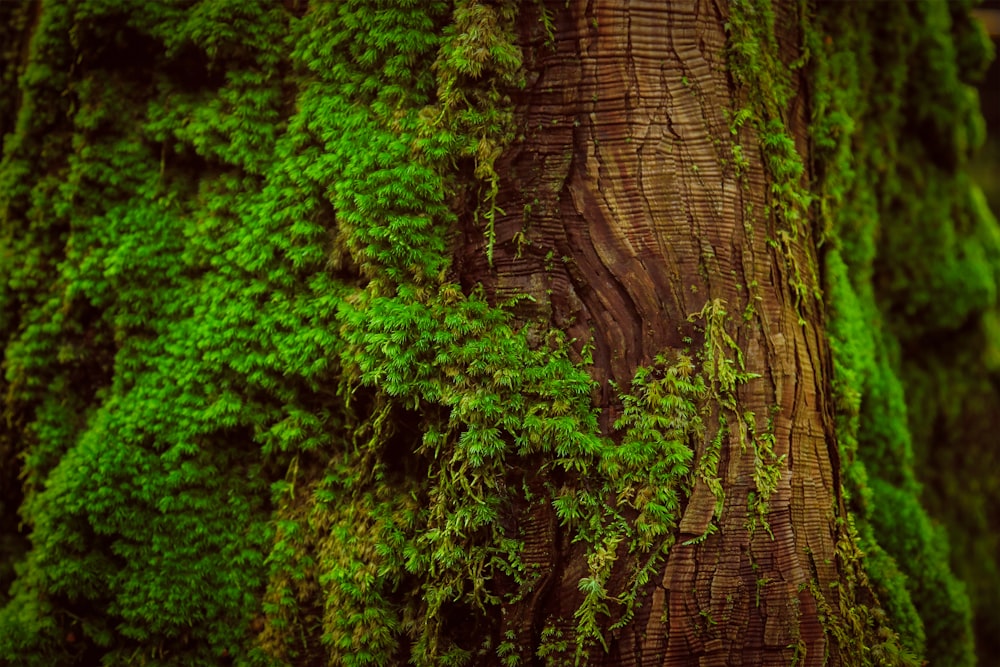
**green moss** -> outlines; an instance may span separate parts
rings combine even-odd
[[[967,62],[977,59],[972,45],[956,46],[965,8],[935,3],[853,6],[830,4],[819,10],[820,32],[811,35],[815,74],[813,134],[818,152],[819,204],[827,234],[825,284],[835,371],[838,435],[844,457],[845,479],[865,552],[867,573],[904,645],[936,664],[973,664],[968,596],[950,568],[947,539],[920,504],[919,461],[913,447],[924,409],[918,386],[902,380],[917,343],[931,332],[959,328],[996,302],[996,226],[974,203],[978,198],[961,171],[971,147],[981,141],[975,97],[956,70],[956,48],[963,48]]]
[[[842,212],[848,207],[845,191],[854,174],[834,163],[850,164],[854,148],[847,139],[856,128],[842,89],[826,90],[825,85],[843,86],[837,77],[844,77],[848,83],[857,81],[856,62],[840,56],[837,49],[825,49],[804,3],[794,15],[782,14],[783,22],[795,21],[804,41],[803,56],[792,63],[782,57],[775,31],[778,18],[770,3],[753,5],[734,4],[727,26],[730,71],[746,99],[746,106],[733,112],[732,133],[738,137],[745,126],[753,130],[772,184],[769,208],[775,237],[771,242],[784,258],[799,309],[806,298],[819,298],[819,270],[813,266],[801,266],[793,249],[812,233],[808,221],[818,211],[824,218],[826,240],[834,241],[825,263],[827,300],[831,311],[830,332],[834,354],[838,433],[846,478],[860,503],[872,504],[875,496],[867,485],[867,461],[857,435],[866,431],[861,423],[872,396],[866,393],[871,368],[876,362],[880,340],[870,334],[868,316],[876,308],[864,299],[872,292],[863,281],[865,265],[848,269],[843,257],[855,247],[870,258],[875,254],[869,238],[861,235],[855,246],[842,243],[832,221],[853,219]],[[917,625],[904,626],[903,617],[912,621],[918,617],[904,591],[886,606],[902,613],[888,620],[868,604],[868,577],[860,568],[862,560],[852,541],[858,539],[844,527],[838,563],[843,580],[834,597],[816,589],[812,592],[823,614],[826,631],[834,639],[834,649],[846,664],[914,664],[914,657],[902,648],[890,626],[914,631],[903,639],[903,645],[915,654],[923,651],[922,627]],[[822,175],[822,188],[805,180],[806,169],[788,129],[787,110],[795,90],[792,83],[807,60],[818,85],[813,123],[818,162],[810,167]],[[773,488],[774,461],[767,430],[753,436],[759,494]],[[904,433],[888,444],[884,469],[905,468],[907,458],[889,465],[889,459],[907,445]],[[766,504],[763,498],[754,500],[749,508],[751,528],[766,524]],[[894,421],[885,422],[886,429],[905,428],[905,410],[900,423],[897,409]],[[899,403],[899,392],[878,394],[885,401]],[[899,389],[893,375],[884,381]],[[756,419],[748,421],[752,432],[757,430]],[[869,652],[857,652],[858,645],[871,647]],[[862,516],[863,535],[870,533]],[[830,600],[839,600],[839,608],[833,607]],[[852,275],[862,283],[852,283]]]
[[[467,2],[416,7],[360,2],[317,5],[300,17],[264,4],[203,2],[186,13],[159,4],[129,7],[90,2],[44,9],[23,83],[22,119],[3,163],[5,233],[24,254],[4,258],[5,299],[21,319],[5,324],[9,413],[25,460],[25,506],[34,547],[23,562],[9,603],[0,612],[0,657],[50,664],[145,660],[158,664],[211,664],[225,654],[245,664],[333,656],[349,664],[384,664],[401,656],[418,664],[475,663],[492,643],[464,644],[454,621],[531,590],[508,507],[522,485],[510,469],[549,465],[577,475],[604,449],[590,404],[592,379],[568,358],[568,345],[557,332],[534,345],[505,312],[446,280],[455,212],[445,202],[470,189],[489,238],[498,178],[492,165],[510,134],[508,91],[519,83],[520,55],[512,40],[514,6]],[[66,114],[29,114],[50,97]],[[259,501],[272,480],[272,503]]]
[[[999,546],[993,518],[1000,499],[1000,485],[995,474],[997,457],[993,443],[1000,400],[995,379],[996,369],[988,359],[997,339],[989,323],[996,311],[987,311],[978,324],[950,333],[948,343],[931,356],[922,358],[904,366],[903,374],[913,408],[910,412],[915,456],[923,471],[924,497],[930,510],[947,528],[955,572],[968,584],[968,594],[973,606],[978,654],[982,663],[1000,651],[997,640],[997,618],[991,613],[1000,595],[1000,571],[993,555]]]
[[[790,274],[788,279],[796,297],[797,309],[804,299],[819,298],[816,266],[800,266],[800,255],[794,248],[808,232],[809,210],[814,196],[804,180],[805,165],[789,128],[792,120],[787,117],[787,109],[796,92],[795,79],[804,63],[804,57],[792,62],[784,61],[776,32],[776,12],[771,2],[740,2],[731,3],[727,24],[727,66],[738,88],[741,106],[731,112],[730,131],[734,139],[732,149],[735,171],[741,176],[748,162],[743,155],[743,145],[757,145],[770,179],[765,215],[773,217],[773,225],[768,225],[774,236],[768,242],[779,248]]]

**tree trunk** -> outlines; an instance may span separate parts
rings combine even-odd
[[[575,2],[547,8],[556,23],[548,36],[536,11],[525,11],[519,25],[526,56],[527,85],[514,102],[522,136],[497,162],[501,180],[491,269],[479,229],[470,225],[460,265],[466,283],[485,282],[499,299],[525,293],[534,298],[518,312],[569,332],[580,344],[592,345],[603,427],[608,436],[621,408],[617,388],[627,388],[638,367],[652,365],[657,355],[700,348],[705,338],[699,315],[710,303],[725,309],[724,327],[754,378],[738,388],[733,405],[715,406],[709,431],[697,446],[696,463],[718,435],[722,440],[717,472],[725,498],[716,517],[716,496],[703,480],[696,481],[683,509],[667,559],[643,594],[637,619],[614,633],[608,654],[592,651],[587,664],[629,665],[732,664],[825,664],[831,652],[820,615],[837,606],[830,587],[840,580],[835,549],[843,516],[830,402],[830,363],[818,295],[816,244],[811,221],[781,218],[757,132],[732,120],[749,97],[727,68],[726,3],[657,3]],[[587,554],[562,536],[540,533],[526,551],[542,554],[554,580],[519,619],[553,619],[564,633],[581,598],[578,584]],[[791,103],[780,120],[808,165],[805,86],[796,72]],[[800,56],[797,8],[783,2],[774,20],[784,66]],[[536,521],[552,509],[538,505]],[[624,579],[624,564],[611,578]],[[773,468],[774,480],[760,473]]]

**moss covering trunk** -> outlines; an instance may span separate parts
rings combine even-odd
[[[962,3],[388,1],[233,1],[24,0],[0,4],[0,131],[0,289],[4,416],[0,424],[0,664],[21,665],[779,665],[972,665],[970,598],[949,564],[949,528],[970,545],[997,504],[995,479],[933,445],[971,414],[968,439],[986,438],[995,393],[1000,230],[963,169],[983,135],[973,82],[991,55]],[[929,505],[952,525],[938,524],[921,504],[920,461],[935,461]],[[949,503],[973,503],[980,522],[958,523]],[[980,500],[950,500],[967,476]],[[994,568],[978,603],[1000,590]],[[988,445],[968,447],[988,461]]]

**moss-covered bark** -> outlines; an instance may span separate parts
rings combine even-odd
[[[891,618],[908,646],[925,653],[932,664],[973,664],[969,596],[947,565],[950,542],[989,549],[989,530],[955,519],[942,505],[974,506],[978,517],[997,498],[982,486],[991,486],[989,466],[970,474],[969,465],[991,449],[983,427],[983,407],[966,399],[979,386],[982,400],[990,402],[989,376],[977,365],[988,361],[991,333],[982,329],[994,318],[1000,262],[1000,228],[964,172],[970,154],[984,139],[974,84],[991,55],[990,44],[961,4],[932,3],[851,5],[831,3],[818,9],[820,31],[813,46],[817,54],[815,138],[817,142],[821,200],[828,226],[826,278],[840,417],[840,436],[864,549],[869,553],[869,571]],[[967,458],[947,454],[957,442],[934,429],[971,418]],[[952,535],[920,508],[917,471],[935,481],[931,495],[938,518],[948,520]],[[981,574],[967,580],[977,597],[995,595],[996,579],[989,567],[963,568]],[[956,365],[935,377],[945,360],[966,358],[966,374]],[[958,492],[955,481],[964,477],[983,494]],[[934,459],[951,465],[926,465]],[[966,417],[939,418],[940,413]]]
[[[945,535],[920,506],[914,458],[946,462],[925,443],[965,415],[939,387],[969,376],[957,395],[990,397],[974,354],[921,356],[923,346],[953,332],[985,345],[996,337],[983,313],[995,305],[1000,233],[961,173],[966,154],[978,142],[975,100],[963,78],[985,58],[960,5],[755,3],[691,7],[574,2],[224,1],[28,0],[1,4],[0,301],[5,419],[0,424],[0,553],[15,566],[0,570],[0,663],[13,665],[198,664],[683,664],[697,655],[734,664],[908,664],[924,654],[934,665],[970,663],[968,600],[948,566]],[[988,428],[988,407],[962,431],[973,439]]]

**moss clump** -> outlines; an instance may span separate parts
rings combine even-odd
[[[913,359],[903,367],[903,376],[910,398],[915,457],[921,467],[925,496],[929,510],[944,523],[956,573],[969,584],[968,594],[973,606],[978,658],[981,664],[1000,654],[1000,623],[992,612],[1000,601],[1000,570],[994,555],[1000,546],[996,525],[996,509],[1000,504],[1000,481],[994,473],[997,469],[997,453],[993,445],[1000,412],[1000,392],[996,381],[998,368],[994,361],[998,336],[992,329],[996,314],[995,308],[985,313],[975,322],[947,335],[947,344],[937,346],[934,354]]]
[[[23,457],[24,516],[31,541],[0,617],[0,659],[25,664],[88,664],[98,661],[189,665],[327,660],[356,664],[467,664],[502,649],[498,623],[484,609],[528,595],[538,577],[524,557],[516,507],[554,503],[561,519],[594,537],[594,559],[606,548],[608,478],[614,477],[641,518],[625,520],[622,534],[654,553],[674,515],[656,476],[639,484],[638,463],[598,436],[589,374],[571,360],[562,334],[521,330],[506,312],[450,281],[448,255],[457,214],[479,214],[488,240],[496,182],[492,164],[510,134],[509,89],[519,81],[520,55],[513,43],[514,3],[329,3],[298,12],[292,7],[204,0],[185,12],[169,4],[63,3],[42,6],[20,90],[19,119],[2,163],[4,233],[15,253],[2,257],[6,372],[5,452]],[[526,480],[540,468],[569,481],[561,488],[533,488]],[[565,501],[580,483],[583,520]],[[621,427],[654,438],[651,424],[635,422]],[[597,637],[584,624],[579,646]]]
[[[827,231],[825,283],[834,356],[839,438],[843,449],[846,480],[873,584],[907,648],[925,654],[932,664],[973,664],[969,597],[950,568],[946,537],[921,506],[920,472],[913,439],[924,437],[912,406],[921,406],[920,387],[907,380],[907,364],[923,355],[918,341],[927,341],[929,332],[959,328],[995,303],[998,260],[996,224],[975,205],[976,195],[961,172],[968,155],[982,135],[975,93],[957,67],[959,49],[967,65],[974,60],[965,6],[929,3],[860,6],[831,3],[818,8],[818,31],[811,36],[815,73],[813,136],[816,143],[819,205]]]

